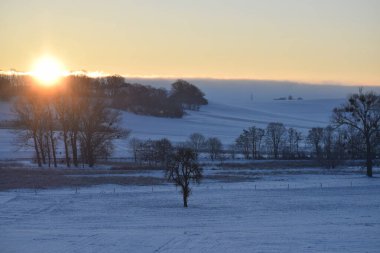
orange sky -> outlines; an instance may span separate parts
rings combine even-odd
[[[327,82],[380,85],[380,1],[374,0],[256,0],[168,0],[110,1],[96,0],[68,1],[28,0],[0,0],[0,40],[1,46],[0,69],[7,70],[12,68],[22,71],[29,71],[36,59],[43,55],[51,55],[60,60],[67,70],[85,70],[134,76],[191,77],[288,80],[314,82]]]

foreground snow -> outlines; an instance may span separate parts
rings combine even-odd
[[[110,185],[79,189],[77,195],[73,189],[45,190],[36,192],[28,190],[22,190],[0,193],[0,243],[2,252],[207,252],[377,252],[380,247],[378,236],[380,229],[379,207],[380,178],[367,179],[363,176],[350,174],[332,175],[312,175],[279,175],[245,183],[223,183],[207,180],[201,185],[193,189],[188,209],[182,208],[180,196],[173,185],[146,187],[124,187]]]

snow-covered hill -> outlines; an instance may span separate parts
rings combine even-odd
[[[332,109],[342,103],[347,95],[357,91],[357,87],[350,86],[308,85],[286,82],[234,81],[221,80],[189,80],[202,89],[209,101],[209,105],[201,107],[200,111],[189,111],[182,119],[162,118],[146,116],[123,112],[122,126],[131,130],[131,136],[143,139],[156,139],[165,137],[175,142],[184,141],[191,133],[198,132],[208,137],[219,137],[225,145],[231,144],[244,128],[254,125],[264,128],[270,122],[282,122],[288,127],[294,127],[305,133],[312,127],[325,126],[329,123]],[[15,146],[16,139],[13,132],[2,129],[0,133],[0,157],[12,157],[17,156],[25,157],[28,151],[23,152]],[[173,80],[157,79],[128,79],[129,82],[137,82],[147,85],[169,88]],[[14,117],[9,103],[0,102],[0,120],[6,120]],[[117,140],[115,156],[125,156],[128,145],[128,140]],[[286,97],[290,95],[296,98],[301,96],[304,100],[273,100],[279,97]],[[380,87],[371,87],[374,91],[380,92]]]
[[[254,102],[237,105],[228,104],[228,103],[210,101],[210,104],[201,108],[200,111],[188,111],[186,116],[181,119],[176,119],[160,118],[136,115],[129,113],[123,113],[123,125],[128,128],[132,129],[132,135],[139,138],[151,138],[153,139],[167,137],[176,141],[181,141],[194,132],[198,132],[208,136],[213,136],[218,137],[227,143],[231,143],[243,129],[255,125],[264,129],[269,122],[282,122],[288,127],[294,127],[304,131],[312,127],[321,126],[325,126],[329,123],[329,119],[333,107],[338,105],[344,100],[336,99],[325,100],[281,101]]]

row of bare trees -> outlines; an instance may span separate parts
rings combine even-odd
[[[367,168],[367,175],[371,178],[373,162],[379,152],[380,134],[380,96],[371,91],[365,93],[361,88],[358,93],[350,95],[344,104],[333,109],[330,126],[322,127],[314,127],[305,132],[291,127],[287,128],[282,122],[270,122],[265,129],[254,126],[244,129],[236,139],[234,144],[227,147],[223,145],[220,139],[214,137],[208,138],[199,133],[194,133],[180,146],[192,149],[197,154],[207,154],[211,160],[224,160],[229,157],[234,160],[236,156],[242,156],[246,159],[314,159],[326,167],[333,168],[345,160],[364,160]],[[155,141],[143,141],[134,139],[130,142],[134,153],[135,161],[157,163],[168,160],[157,155],[173,150],[173,145],[166,139]],[[167,145],[158,145],[162,142]]]
[[[141,140],[137,138],[132,138],[129,142],[132,151],[133,157],[135,163],[152,165],[157,166],[166,166],[168,161],[174,150],[174,148],[172,144],[169,140],[165,138],[158,140]]]
[[[24,83],[27,78],[23,76],[12,74],[5,74],[0,72],[0,100],[8,101],[13,97],[22,92],[24,88]]]
[[[223,160],[230,156],[233,160],[236,155],[241,155],[246,159],[263,159],[267,158],[280,159],[314,159],[326,167],[333,168],[345,160],[365,160],[365,164],[367,168],[367,175],[371,178],[373,163],[379,153],[380,133],[380,96],[373,92],[364,92],[361,88],[358,93],[350,95],[344,104],[335,108],[332,113],[331,124],[325,127],[316,127],[309,129],[306,134],[292,127],[286,129],[285,125],[279,122],[270,122],[265,129],[260,128],[256,126],[252,126],[244,130],[237,138],[234,145],[228,147],[224,147],[218,138],[207,138],[199,133],[191,134],[183,146],[190,148],[197,154],[203,153],[208,155],[211,160],[219,159]]]
[[[14,110],[17,116],[17,123],[22,140],[27,144],[31,144],[34,148],[37,162],[39,166],[45,165],[57,167],[58,162],[64,162],[67,167],[73,166],[77,167],[81,164],[88,164],[91,168],[99,158],[105,158],[110,155],[113,149],[112,140],[128,136],[128,131],[124,130],[119,127],[120,115],[118,111],[109,109],[106,100],[101,97],[93,97],[89,94],[84,94],[92,90],[84,90],[80,91],[72,89],[67,85],[60,90],[50,90],[33,87],[26,89],[18,98],[14,106]],[[78,77],[77,82],[84,81],[88,81],[87,77]],[[63,155],[57,152],[58,149],[64,151]]]
[[[201,153],[206,153],[207,155],[212,161],[220,159],[223,154],[223,145],[220,139],[213,137],[207,138],[199,133],[194,133],[189,136],[188,140],[184,143],[180,143],[176,146],[172,144],[169,140],[165,138],[158,140],[141,140],[137,138],[132,138],[129,142],[130,147],[132,151],[134,161],[137,163],[144,164],[159,166],[166,166],[170,156],[179,148],[185,148],[193,150],[193,152],[197,154],[197,157]]]
[[[258,159],[263,158],[265,154],[271,154],[276,159],[282,157],[282,158],[291,159],[299,158],[303,157],[300,148],[301,141],[303,137],[301,132],[293,128],[286,129],[286,127],[281,122],[272,122],[267,125],[266,129],[264,129],[254,126],[244,129],[235,141],[234,149],[243,154],[245,159]]]
[[[357,127],[339,123],[335,117],[341,118],[334,111],[332,124],[325,127],[317,127],[309,129],[305,136],[302,132],[293,128],[287,128],[281,123],[277,122],[273,123],[269,123],[265,130],[254,126],[244,130],[242,134],[236,139],[235,146],[231,147],[236,149],[237,153],[241,153],[245,159],[262,159],[266,158],[283,159],[307,159],[311,158],[316,160],[321,164],[332,169],[345,160],[352,160],[365,159],[367,164],[372,162],[378,152],[379,135],[379,131],[370,138],[370,144],[368,149],[366,138],[362,131]],[[367,160],[369,155],[370,161]]]
[[[246,129],[237,137],[234,145],[224,146],[219,138],[213,137],[208,138],[199,133],[192,133],[185,142],[178,143],[176,148],[167,138],[156,140],[141,140],[136,138],[130,139],[130,146],[132,150],[134,161],[141,164],[156,165],[165,166],[171,154],[179,147],[192,149],[197,155],[201,155],[208,158],[213,161],[217,160],[222,162],[228,159],[244,158],[248,160],[267,159],[282,159],[286,160],[303,159],[313,159],[322,165],[329,168],[333,168],[343,161],[350,159],[363,159],[364,150],[363,139],[357,130],[350,127],[334,127],[330,125],[324,128],[320,127],[310,128],[306,135],[294,128],[286,128],[283,123],[276,122],[272,122],[264,129],[254,126]]]
[[[380,96],[373,91],[365,92],[360,88],[358,93],[350,95],[344,103],[338,107],[334,108],[331,119],[331,124],[325,127],[316,127],[309,130],[307,136],[304,137],[301,132],[293,128],[286,129],[282,123],[269,123],[265,130],[254,126],[247,129],[236,139],[236,146],[246,159],[255,159],[260,158],[263,149],[274,158],[283,158],[287,159],[302,158],[306,157],[308,153],[314,158],[329,167],[335,167],[340,161],[345,160],[364,159],[367,170],[367,176],[372,177],[372,172],[373,162],[379,153],[380,133]],[[300,148],[303,141],[304,148]]]

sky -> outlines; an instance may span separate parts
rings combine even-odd
[[[0,0],[0,69],[4,70],[15,69],[21,71],[29,71],[35,60],[43,55],[50,55],[60,60],[67,70],[76,70],[99,71],[106,73],[142,77],[172,77],[183,78],[190,77],[232,79],[260,79],[302,81],[309,82],[380,85],[380,1],[376,0],[162,0],[81,0],[54,1],[50,0]]]

